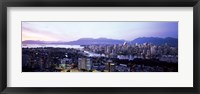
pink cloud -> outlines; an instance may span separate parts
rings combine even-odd
[[[56,34],[48,31],[40,30],[30,27],[26,27],[22,25],[22,40],[37,40],[52,41],[57,41],[61,38],[58,37],[60,36]]]

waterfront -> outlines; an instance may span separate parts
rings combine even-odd
[[[45,44],[22,44],[22,48],[41,48],[39,47],[43,48],[47,47],[58,48],[68,48],[81,49],[79,50],[83,49],[83,47],[79,45],[59,45]]]
[[[22,72],[178,72],[178,22],[176,21],[161,22],[157,21],[146,22],[144,21],[140,22],[134,21],[126,22],[128,21],[110,21],[97,21],[83,22],[85,21],[77,22],[79,21],[72,22],[67,21],[57,22],[56,21],[50,22],[46,22],[36,21],[32,22],[26,21],[21,23],[22,37]]]
[[[137,45],[139,44],[130,45],[126,44],[122,44],[120,45],[81,45],[83,46],[77,45],[27,45],[22,47],[22,55],[23,63],[22,61],[23,68],[23,72],[177,72],[178,70],[178,59],[177,54],[178,49],[175,47],[171,47],[167,45],[157,46],[156,46],[152,44],[143,44]]]

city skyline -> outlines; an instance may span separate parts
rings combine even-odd
[[[22,72],[178,72],[178,22],[22,22]]]
[[[77,40],[81,38],[95,38],[93,39],[101,38],[105,38],[122,40],[131,41],[136,38],[141,37],[156,37],[165,38],[167,37],[178,38],[178,22],[22,22],[22,41],[30,40],[51,41],[65,41],[67,42]]]

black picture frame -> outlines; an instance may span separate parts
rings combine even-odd
[[[198,57],[200,52],[199,53],[200,37],[200,0],[1,0],[0,3],[0,37],[0,92],[3,94],[36,94],[34,93],[43,94],[55,94],[53,93],[60,94],[80,94],[85,93],[92,94],[96,93],[97,94],[102,94],[102,93],[106,94],[110,93],[111,94],[115,93],[122,94],[200,94],[200,88],[199,86],[200,82],[199,77],[200,79],[200,66]],[[164,87],[142,87],[144,88],[136,87],[131,88],[121,87],[117,88],[111,87],[89,87],[85,88],[81,87],[74,88],[70,87],[66,88],[54,87],[39,87],[35,88],[27,87],[7,87],[7,32],[7,7],[70,7],[68,6],[73,7],[193,7],[193,42],[194,46],[193,44],[194,49],[193,52],[194,56],[193,67],[194,71],[193,72],[194,76],[193,79],[193,83],[194,87],[189,88],[185,87],[168,87],[170,88]]]

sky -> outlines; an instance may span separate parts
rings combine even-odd
[[[51,41],[67,41],[65,42],[77,40],[81,38],[101,38],[118,39],[122,39],[128,41],[134,40],[135,38],[144,37],[157,37],[164,38],[169,37],[178,38],[178,22],[30,22],[24,21],[26,22],[22,22],[22,41],[29,40]]]

